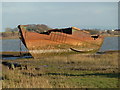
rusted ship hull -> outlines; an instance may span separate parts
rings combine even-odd
[[[26,48],[27,48],[33,57],[35,57],[41,54],[51,53],[68,52],[72,50],[74,51],[77,50],[86,51],[91,50],[95,51],[99,50],[100,46],[101,46],[103,41],[103,37],[100,36],[96,38],[92,37],[91,36],[89,33],[84,31],[78,30],[75,28],[64,29],[58,30],[60,29],[49,30],[47,33],[43,34],[45,33],[40,34],[42,33],[31,32],[27,30],[26,31],[26,26],[28,25],[20,25],[18,26],[21,37],[21,39]]]

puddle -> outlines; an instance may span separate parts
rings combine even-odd
[[[15,57],[12,56],[10,57],[2,57],[2,60],[12,60],[21,59],[28,58],[32,58],[32,56],[20,56],[22,57],[18,56],[13,56]]]

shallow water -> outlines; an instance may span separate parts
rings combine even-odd
[[[32,58],[32,56],[24,56],[20,57],[14,56],[15,57],[10,56],[12,57],[2,57],[3,60],[13,60],[25,58]]]
[[[1,43],[2,41],[2,49],[0,49],[0,51],[20,51],[20,45],[21,47],[22,52],[23,51],[27,51],[27,50],[23,44],[19,39],[7,39],[3,40],[0,40]]]
[[[106,37],[104,40],[104,41],[99,51],[105,51],[116,50],[120,50],[119,45],[119,43],[120,37]]]

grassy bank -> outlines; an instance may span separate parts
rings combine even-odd
[[[19,39],[19,34],[16,30],[16,32],[1,32],[0,35],[0,39]]]
[[[117,88],[118,86],[118,54],[117,52],[113,52],[111,53],[98,55],[90,54],[72,54],[58,55],[47,58],[49,57],[46,57],[48,56],[37,59],[30,58],[28,59],[6,60],[4,60],[10,63],[18,63],[22,65],[23,66],[27,65],[27,69],[22,69],[18,67],[17,67],[13,70],[8,69],[8,67],[3,65],[2,66],[3,72],[2,76],[2,80],[3,88]]]
[[[4,39],[2,40],[7,39],[19,39],[19,36],[12,36],[8,37],[0,37],[0,39]]]

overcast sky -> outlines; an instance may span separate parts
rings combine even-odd
[[[3,31],[6,27],[15,28],[17,25],[22,24],[45,24],[53,28],[62,27],[67,27],[74,26],[80,28],[102,28],[117,28],[118,22],[118,3],[116,2],[55,2],[57,3],[53,2],[2,2],[2,23]]]

